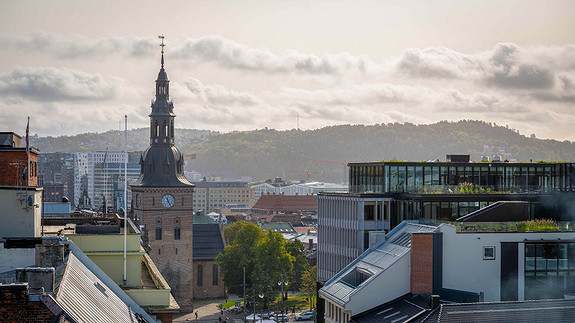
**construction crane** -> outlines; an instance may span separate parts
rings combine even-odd
[[[287,170],[284,172],[295,173],[306,173],[307,175],[307,181],[309,182],[310,180],[311,174],[318,173],[320,173],[316,170]]]
[[[349,162],[348,161],[332,160],[326,160],[312,159],[308,159],[307,162],[317,162],[335,164],[339,164],[343,166],[343,183],[345,184],[347,181],[347,167]]]

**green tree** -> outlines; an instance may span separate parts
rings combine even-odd
[[[264,294],[264,301],[266,304],[271,300],[276,299],[279,293],[277,284],[281,275],[287,276],[292,269],[295,258],[286,251],[286,240],[281,234],[272,230],[268,230],[262,242],[257,249],[257,262],[251,278],[254,283],[254,288],[261,286]]]
[[[246,285],[251,286],[250,279],[257,262],[258,247],[263,241],[266,235],[263,230],[254,224],[247,222],[238,230],[232,243],[224,248],[224,253],[217,256],[216,261],[222,270],[225,284],[231,292],[237,293],[242,290],[243,278],[243,269],[245,266],[246,272]]]
[[[302,242],[298,240],[292,241],[286,241],[286,249],[289,254],[294,258],[293,267],[292,271],[288,275],[288,280],[291,287],[297,290],[301,288],[303,274],[309,269],[309,266],[306,259],[304,251],[305,250],[305,246]]]
[[[250,222],[243,220],[236,222],[224,228],[224,236],[226,241],[226,245],[231,245],[233,242],[239,230],[241,230],[246,224],[250,223]]]
[[[313,305],[313,300],[316,295],[317,289],[317,266],[314,266],[308,269],[304,274],[302,280],[302,292],[309,296],[310,304],[310,310],[312,309]]]

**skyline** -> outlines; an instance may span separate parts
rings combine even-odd
[[[300,128],[304,130],[339,124],[369,124],[394,122],[429,123],[445,120],[473,119],[507,125],[524,135],[575,141],[572,129],[575,124],[575,3],[568,1],[539,1],[461,2],[444,0],[425,5],[417,1],[358,2],[344,1],[281,2],[247,1],[240,4],[215,1],[176,1],[160,7],[153,2],[91,3],[26,1],[22,2],[0,1],[0,93],[4,99],[0,104],[0,127],[6,131],[25,132],[26,116],[31,116],[31,134],[56,136],[118,129],[118,122],[128,115],[129,129],[147,127],[154,84],[160,65],[159,33],[166,36],[166,66],[177,118],[176,127],[214,130],[223,132],[267,128],[294,129],[298,114]]]

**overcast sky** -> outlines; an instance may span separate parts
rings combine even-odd
[[[430,123],[442,120],[478,119],[509,126],[528,136],[575,141],[575,0],[558,1],[366,0],[196,1],[16,1],[0,0],[0,130],[24,133],[27,116],[31,116],[31,133],[54,136],[119,129],[118,123],[127,113],[130,128],[146,127],[160,59],[159,34],[166,35],[166,66],[175,107],[177,127],[226,131],[264,128],[289,129],[296,128],[298,115],[301,130],[340,124],[370,124],[395,122]]]

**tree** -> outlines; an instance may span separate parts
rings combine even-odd
[[[302,282],[302,276],[309,268],[304,252],[305,246],[302,242],[298,240],[292,241],[286,241],[286,249],[289,254],[294,257],[293,268],[291,272],[289,273],[288,278],[291,288],[298,290],[301,288]]]
[[[302,292],[309,296],[310,304],[310,311],[312,308],[312,300],[316,294],[317,292],[317,266],[314,266],[308,269],[304,274],[302,280]]]
[[[228,245],[232,244],[239,230],[241,230],[246,224],[250,223],[250,222],[243,220],[236,222],[224,228],[224,237],[227,245]]]
[[[281,234],[272,230],[268,230],[262,242],[258,247],[257,252],[257,262],[252,277],[252,282],[262,286],[264,294],[264,301],[266,304],[271,300],[275,299],[278,295],[277,283],[280,279],[280,275],[288,276],[288,274],[292,269],[295,258],[288,253],[286,249],[286,240]],[[254,285],[254,288],[258,287]]]
[[[246,272],[246,284],[251,285],[250,277],[254,270],[257,261],[258,247],[263,241],[266,233],[253,223],[246,222],[236,233],[232,244],[225,247],[224,252],[216,257],[216,261],[222,270],[225,284],[231,292],[239,293],[242,289],[243,279],[243,269],[245,266]]]

